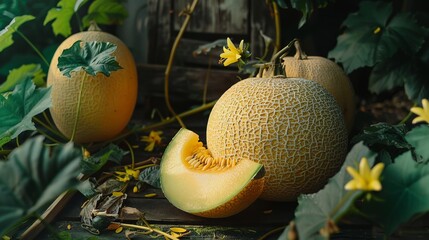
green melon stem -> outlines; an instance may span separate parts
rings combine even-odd
[[[295,50],[296,48],[296,53],[294,57],[296,59],[300,60],[304,60],[308,58],[304,51],[301,48],[299,40],[297,40],[294,42]]]
[[[287,55],[289,51],[294,45],[294,44],[299,40],[295,38],[283,48],[272,56],[271,60],[269,63],[261,64],[256,64],[255,66],[260,68],[260,72],[263,72],[262,76],[265,77],[270,77],[279,76],[277,75],[285,76],[285,73],[284,68],[281,62],[283,58]]]
[[[83,74],[83,78],[81,82],[79,92],[77,105],[76,110],[76,114],[74,124],[70,141],[72,141],[74,140],[77,128],[78,121],[81,109],[81,103],[83,90],[85,81],[87,80],[88,75],[84,70]]]
[[[26,43],[30,45],[30,46],[37,54],[48,67],[49,67],[49,62],[47,60],[36,46],[21,32],[17,30],[15,31],[23,38]]]

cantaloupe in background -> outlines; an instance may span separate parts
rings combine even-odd
[[[264,190],[261,197],[268,200],[281,201],[295,200],[301,193],[311,193],[317,191],[326,184],[327,180],[337,172],[344,161],[347,149],[347,132],[341,110],[332,95],[317,82],[304,79],[277,77],[267,78],[249,78],[241,81],[234,85],[223,94],[213,108],[208,119],[207,132],[207,147],[214,158],[234,159],[238,161],[242,159],[248,159],[263,164],[266,172]]]
[[[335,63],[329,59],[317,56],[307,56],[302,50],[299,44],[299,41],[295,41],[296,53],[294,57],[283,57],[283,64],[285,71],[285,76],[289,78],[302,78],[315,81],[322,85],[327,91],[333,95],[337,102],[339,104],[344,116],[346,126],[349,133],[353,127],[356,109],[354,90],[350,80],[343,70]]]
[[[80,111],[77,123],[76,133],[73,140],[76,142],[83,143],[108,140],[118,135],[127,125],[133,113],[137,97],[137,72],[135,62],[131,53],[124,43],[118,38],[108,33],[100,31],[95,28],[90,30],[72,35],[62,42],[54,54],[49,69],[47,81],[47,85],[52,87],[52,105],[50,112],[56,126],[66,137],[70,138],[72,134],[76,117],[80,86],[85,74],[83,70],[71,73],[71,78],[64,77],[57,66],[58,62],[58,58],[62,53],[64,49],[68,49],[77,41],[88,42],[92,41],[107,42],[115,44],[117,48],[113,54],[116,58],[116,60],[122,68],[116,71],[112,71],[109,77],[99,72],[96,76],[88,76],[84,83],[83,90],[81,97],[81,104]]]

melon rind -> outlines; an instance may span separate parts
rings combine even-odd
[[[296,78],[272,77],[274,78],[249,78],[241,81],[234,85],[223,94],[212,109],[208,121],[206,138],[207,142],[207,147],[215,158],[236,159],[247,159],[258,162],[264,165],[266,183],[261,198],[276,201],[294,201],[300,194],[315,192],[325,185],[328,179],[338,171],[345,158],[348,143],[347,132],[341,110],[332,95],[318,83],[309,80]]]
[[[263,167],[261,164],[248,160],[240,161],[236,166],[220,171],[205,171],[189,168],[185,160],[192,152],[194,148],[198,145],[199,138],[197,134],[187,129],[181,128],[169,144],[163,155],[160,168],[161,184],[162,191],[167,199],[176,207],[184,211],[195,215],[213,218],[227,217],[235,214],[245,209],[258,198],[262,191],[264,184],[264,178],[254,179]]]

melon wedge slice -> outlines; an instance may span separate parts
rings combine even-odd
[[[189,161],[198,149],[208,152],[202,145],[197,134],[189,130],[181,128],[169,144],[163,155],[160,168],[161,186],[165,196],[174,206],[186,212],[203,217],[218,218],[231,216],[245,209],[257,199],[262,192],[264,184],[263,169],[263,165],[249,160],[244,159],[230,165],[226,165],[227,160],[218,160],[218,166],[214,163],[210,163],[210,168],[199,166],[194,167]]]

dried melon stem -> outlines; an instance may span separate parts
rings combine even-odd
[[[204,171],[220,171],[228,169],[235,166],[238,161],[234,159],[214,158],[208,149],[204,147],[202,142],[198,142],[198,143],[192,151],[191,153],[185,160],[189,168]]]

